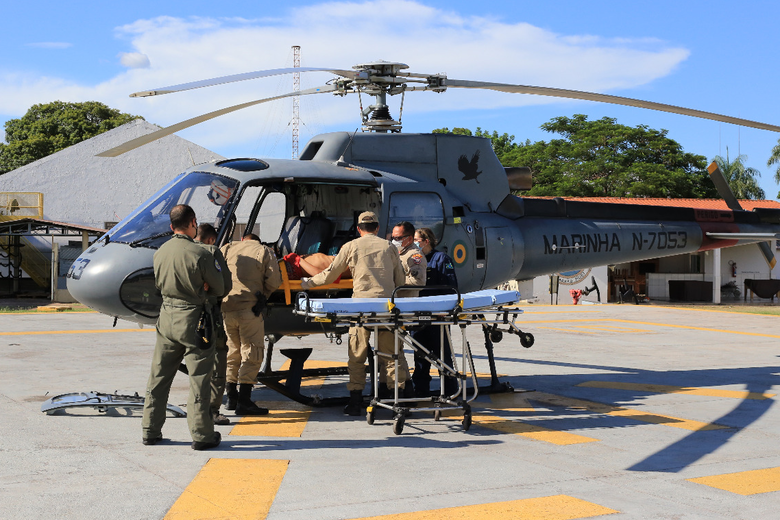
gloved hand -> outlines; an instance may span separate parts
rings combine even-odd
[[[301,289],[304,290],[308,290],[310,287],[310,278],[306,277],[302,277],[301,280]]]

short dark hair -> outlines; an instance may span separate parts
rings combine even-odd
[[[242,241],[245,240],[253,240],[259,242],[261,241],[259,236],[253,233],[247,233],[242,237]]]
[[[198,227],[196,238],[197,240],[204,241],[212,238],[217,239],[217,232],[213,225],[208,223],[201,223]]]
[[[371,223],[361,223],[357,224],[357,227],[362,230],[366,232],[373,233],[375,233],[378,229],[379,224],[375,222]]]
[[[402,227],[403,229],[404,236],[413,236],[415,232],[415,228],[414,225],[407,221],[402,221],[398,223],[393,227]]]
[[[185,230],[194,219],[196,219],[196,215],[193,209],[189,205],[181,204],[173,207],[170,213],[170,217],[171,225],[174,230]]]

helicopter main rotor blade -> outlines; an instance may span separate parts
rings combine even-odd
[[[238,74],[191,82],[145,91],[142,91],[130,94],[130,97],[146,97],[178,92],[228,83],[242,81],[264,77],[294,73],[305,72],[329,72],[352,79],[356,76],[357,72],[338,69],[324,68],[296,67],[290,68],[272,69]]]
[[[771,125],[759,122],[712,113],[693,109],[617,96],[571,90],[545,87],[505,84],[475,81],[447,79],[445,85],[449,88],[471,88],[486,89],[510,93],[529,94],[601,102],[667,112],[712,120],[776,132],[780,132],[780,126]]]
[[[129,151],[149,143],[166,136],[208,120],[245,108],[264,103],[288,97],[307,95],[331,92],[335,91],[337,87],[330,85],[298,91],[291,92],[277,96],[257,100],[229,107],[198,116],[142,136],[124,143],[123,144],[95,155],[99,157],[115,157]]]

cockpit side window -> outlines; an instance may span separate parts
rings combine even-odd
[[[213,223],[218,229],[238,185],[238,181],[223,176],[202,172],[193,172],[181,178],[156,194],[136,212],[116,226],[109,237],[109,241],[128,243],[132,246],[139,246],[156,248],[166,241],[172,233],[170,229],[170,211],[176,204],[188,204],[194,209],[199,223]]]
[[[281,233],[285,218],[286,208],[286,198],[284,193],[262,186],[249,186],[244,191],[234,214],[236,221],[231,240],[239,240],[247,233],[253,233],[259,236],[263,243],[276,243]]]
[[[440,195],[430,192],[396,192],[391,194],[388,215],[388,233],[395,224],[401,221],[409,221],[417,228],[427,227],[433,231],[438,240],[441,240],[444,229],[444,210]]]

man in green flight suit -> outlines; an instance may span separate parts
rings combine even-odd
[[[198,226],[195,242],[199,244],[213,254],[214,258],[220,267],[225,288],[222,296],[208,296],[208,303],[212,310],[212,318],[214,323],[215,365],[211,381],[211,411],[215,425],[225,425],[230,424],[230,419],[220,413],[226,382],[227,358],[228,351],[227,342],[227,336],[224,326],[221,308],[222,297],[226,296],[232,289],[232,277],[221,251],[215,244],[217,239],[217,232],[213,225],[207,223],[203,223]]]
[[[210,409],[211,375],[214,367],[215,343],[210,337],[207,342],[199,339],[198,325],[202,315],[209,319],[208,296],[224,294],[224,284],[220,268],[212,254],[194,242],[197,229],[197,221],[193,209],[186,205],[177,205],[169,212],[173,237],[154,254],[155,284],[161,293],[163,301],[156,327],[157,337],[146,394],[142,423],[143,445],[153,445],[162,440],[162,428],[166,418],[166,408],[171,385],[183,358],[188,370],[190,387],[187,409],[187,419],[195,451],[217,447],[222,439],[220,433],[215,431]]]

